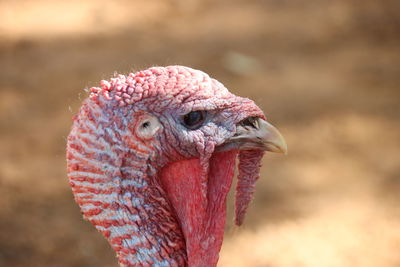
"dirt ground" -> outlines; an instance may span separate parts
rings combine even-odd
[[[84,222],[68,186],[65,168],[65,140],[71,124],[71,118],[86,95],[84,88],[97,85],[99,80],[112,76],[114,72],[125,73],[155,65],[180,64],[203,70],[222,82],[234,93],[254,99],[264,110],[270,121],[278,127],[286,138],[289,148],[289,156],[267,154],[255,198],[243,227],[236,228],[229,217],[219,266],[248,267],[370,267],[400,267],[400,2],[396,0],[300,0],[296,1],[280,0],[179,0],[115,1],[5,0],[0,3],[0,266],[24,267],[31,266],[91,266],[106,267],[117,266],[114,254],[105,240],[88,222]],[[229,213],[233,210],[230,200]]]

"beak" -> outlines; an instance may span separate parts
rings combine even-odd
[[[243,150],[252,150],[256,149],[261,150],[272,152],[287,154],[287,145],[283,137],[277,129],[272,125],[266,121],[258,117],[249,117],[242,121],[237,124],[236,131],[235,135],[230,138],[223,144],[217,148],[217,151],[224,151],[236,149]]]

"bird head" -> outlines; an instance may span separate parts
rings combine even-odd
[[[91,95],[84,103],[76,118],[68,140],[67,155],[69,176],[75,197],[85,217],[95,225],[108,239],[117,252],[121,266],[133,266],[141,260],[149,264],[174,263],[191,266],[215,266],[222,243],[226,214],[226,197],[231,186],[236,159],[239,159],[239,171],[236,191],[235,224],[242,224],[246,210],[252,198],[261,163],[261,159],[265,151],[286,153],[287,149],[285,141],[277,129],[267,122],[263,113],[253,101],[232,94],[220,83],[203,72],[182,66],[165,67],[155,67],[126,76],[118,75],[109,81],[101,81],[101,87],[91,88]],[[109,222],[106,218],[114,218],[118,221]],[[144,237],[134,240],[136,235]]]

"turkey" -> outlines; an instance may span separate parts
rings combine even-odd
[[[255,183],[258,178],[262,157],[265,151],[286,153],[287,149],[285,141],[277,129],[267,122],[263,113],[253,101],[232,94],[219,82],[201,71],[181,66],[151,67],[150,69],[127,75],[116,75],[108,81],[102,80],[99,87],[93,87],[90,94],[73,120],[73,125],[67,141],[67,171],[72,191],[85,219],[91,222],[105,237],[116,252],[120,266],[184,266],[197,267],[216,266],[222,242],[226,215],[226,198],[232,182],[236,158],[238,158],[238,178],[235,203],[235,224],[241,225],[255,188]]]

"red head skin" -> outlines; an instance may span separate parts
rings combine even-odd
[[[263,150],[254,150],[218,152],[214,150],[235,134],[237,123],[249,117],[264,117],[263,113],[251,100],[233,95],[222,84],[200,71],[180,66],[153,68],[126,76],[119,75],[108,81],[101,81],[101,87],[91,88],[91,95],[84,102],[74,121],[67,145],[67,158],[68,174],[75,199],[84,215],[107,239],[115,251],[121,266],[191,266],[195,267],[216,266],[222,242],[226,213],[226,197],[232,182],[235,159],[239,153],[239,172],[236,203],[236,223],[241,225],[247,207],[251,200],[255,182],[258,178]],[[182,121],[184,115],[197,110],[205,111],[206,119],[200,128],[188,129]]]

